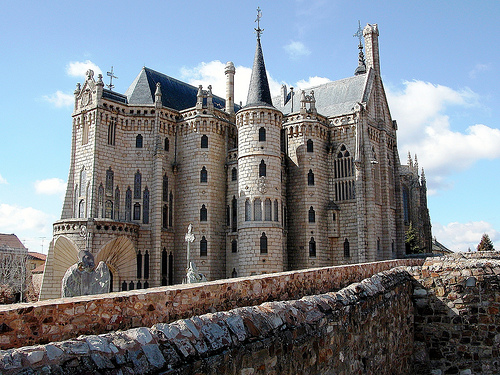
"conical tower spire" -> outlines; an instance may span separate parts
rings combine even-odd
[[[250,84],[248,93],[246,106],[273,106],[264,61],[260,40],[260,36],[263,31],[260,27],[261,12],[259,7],[256,22],[258,22],[258,27],[255,29],[257,34],[257,45],[253,65]]]

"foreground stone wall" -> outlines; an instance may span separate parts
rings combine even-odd
[[[456,254],[439,258],[429,258],[420,271],[414,272],[415,284],[414,298],[415,308],[415,357],[416,373],[437,375],[446,374],[500,374],[500,252]]]
[[[257,305],[269,301],[283,301],[338,290],[348,285],[362,280],[384,270],[399,266],[420,265],[424,261],[417,259],[408,259],[323,268],[254,276],[248,278],[228,279],[199,284],[180,285],[100,295],[49,300],[35,303],[0,306],[0,349],[53,342],[64,340],[83,334],[97,334],[136,327],[151,326],[160,322],[165,323],[211,312],[225,311],[238,307]]]
[[[150,328],[139,328],[96,336],[88,336],[57,343],[0,351],[0,371],[5,374],[26,373],[58,374],[63,373],[112,373],[135,374],[151,373],[176,374],[245,374],[403,374],[412,373],[413,324],[412,285],[411,277],[404,268],[384,272],[336,292],[306,297],[299,300],[272,302],[179,320],[170,324],[160,323]]]

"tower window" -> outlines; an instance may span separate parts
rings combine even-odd
[[[141,188],[142,176],[138,169],[134,177],[134,199],[140,199],[141,197]]]
[[[133,216],[133,220],[140,220],[140,215],[141,207],[140,203],[135,203],[134,206]]]
[[[308,185],[310,186],[314,186],[315,184],[314,178],[314,174],[311,169],[310,169],[308,173]]]
[[[208,179],[208,174],[207,170],[205,166],[203,166],[200,172],[200,182],[202,183],[206,183]]]
[[[147,187],[144,189],[143,198],[143,223],[145,224],[149,224],[149,191]]]
[[[263,254],[267,254],[268,252],[268,242],[267,237],[265,233],[266,232],[263,232],[260,238],[260,253]]]
[[[164,149],[165,151],[169,151],[169,138],[167,138],[169,137],[165,138],[164,145]]]
[[[237,253],[237,242],[234,238],[231,243],[232,254],[233,253]]]
[[[307,152],[313,152],[313,141],[310,139],[308,139],[306,144],[306,148]]]
[[[143,146],[143,136],[140,134],[139,133],[136,137],[136,148],[142,148]]]
[[[259,141],[266,141],[266,129],[263,127],[262,126],[259,130]]]
[[[346,258],[350,258],[350,245],[348,239],[346,238],[344,242],[344,257]]]
[[[125,202],[125,221],[129,221],[131,220],[132,202],[132,192],[130,186],[127,189],[126,193]]]
[[[272,219],[272,204],[270,199],[268,198],[267,198],[264,203],[264,209],[265,217],[265,221],[271,221]]]
[[[208,148],[208,136],[206,135],[202,135],[201,140],[201,148]]]
[[[309,242],[309,256],[312,257],[316,257],[316,243],[313,237],[312,236]]]
[[[258,198],[257,197],[254,201],[254,221],[261,221],[262,219],[262,207],[261,200]]]
[[[245,204],[245,221],[250,221],[251,219],[251,204],[249,199],[246,199]]]
[[[200,221],[207,221],[207,209],[205,205],[203,204],[200,210]]]
[[[266,165],[264,161],[265,160],[261,160],[261,162],[259,166],[259,177],[265,177],[266,175]]]
[[[231,179],[232,181],[236,181],[237,179],[237,169],[234,167],[233,166],[231,173]]]
[[[311,206],[308,213],[308,219],[309,223],[315,223],[315,211],[312,206]]]
[[[207,241],[205,236],[202,236],[202,238],[200,242],[200,256],[207,256],[208,250]]]

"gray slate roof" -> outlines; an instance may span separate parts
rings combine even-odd
[[[318,113],[327,117],[332,117],[352,113],[356,103],[361,102],[367,102],[370,96],[373,79],[373,75],[370,69],[368,73],[350,77],[335,81],[329,82],[325,84],[306,89],[306,95],[313,89],[316,102],[316,108]],[[290,93],[288,93],[287,103],[283,105],[281,97],[274,97],[273,102],[275,107],[285,114],[291,114],[292,101],[290,98]],[[293,97],[293,112],[298,112],[300,108],[300,90],[295,91]]]
[[[148,68],[144,67],[131,85],[125,93],[129,104],[154,104],[156,88],[158,81],[161,85],[162,101],[163,106],[180,111],[189,108],[195,107],[197,100],[197,96],[198,88]],[[225,109],[225,99],[219,97],[214,95],[213,100],[214,107],[220,109]],[[240,106],[235,106],[235,111],[239,110]]]
[[[246,106],[273,106],[267,76],[263,55],[260,40],[260,38],[257,38],[257,44],[254,59]]]

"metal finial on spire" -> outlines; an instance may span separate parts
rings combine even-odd
[[[111,90],[115,87],[114,86],[112,83],[113,78],[118,79],[118,77],[114,76],[113,71],[113,65],[110,72],[107,72],[107,76],[111,77],[110,78],[110,83],[106,85],[110,91]]]
[[[257,9],[257,17],[255,21],[253,22],[257,22],[258,26],[255,29],[257,36],[258,39],[260,39],[260,36],[264,30],[260,28],[260,20],[262,17],[262,12],[259,6]]]
[[[360,20],[358,20],[358,28],[356,32],[353,36],[353,37],[357,37],[359,40],[359,45],[363,45],[362,44],[363,31],[360,22]]]

